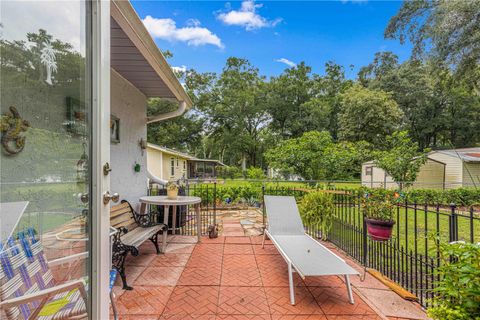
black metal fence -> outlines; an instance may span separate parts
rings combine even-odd
[[[473,207],[467,208],[458,208],[453,204],[447,206],[443,205],[422,205],[408,203],[408,200],[396,206],[395,220],[396,222],[391,240],[382,242],[375,241],[368,237],[365,223],[361,208],[361,195],[357,193],[335,194],[336,210],[332,228],[329,234],[329,240],[359,262],[366,266],[377,270],[409,291],[417,296],[421,305],[428,306],[429,301],[433,296],[433,289],[437,280],[434,271],[440,264],[438,242],[443,241],[447,242],[462,241],[475,243],[480,241],[480,217]]]
[[[434,271],[439,265],[438,241],[462,241],[475,243],[480,241],[480,213],[472,207],[457,207],[453,204],[449,205],[423,205],[406,202],[397,205],[395,216],[395,224],[391,240],[383,242],[374,241],[368,237],[361,206],[362,194],[352,191],[336,190],[324,191],[331,192],[335,203],[335,210],[332,227],[328,235],[330,241],[364,266],[375,269],[417,296],[421,305],[428,306],[429,299],[433,297],[433,289],[437,280]],[[202,225],[202,234],[207,234],[208,226],[216,223],[217,209],[227,209],[226,202],[233,192],[245,196],[239,201],[244,201],[246,206],[256,206],[263,208],[263,195],[293,195],[298,201],[312,189],[276,186],[268,186],[257,184],[233,191],[226,192],[214,182],[207,184],[187,184],[184,189],[184,194],[202,197],[201,213]],[[185,224],[179,228],[181,233],[187,235],[196,235],[194,210],[186,211]],[[306,225],[306,232],[315,238],[320,238],[320,227],[315,225]],[[154,195],[164,193],[161,187],[150,188],[150,194]]]

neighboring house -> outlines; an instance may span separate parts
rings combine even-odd
[[[207,159],[200,159],[179,151],[149,143],[147,146],[147,157],[148,169],[151,174],[163,180],[196,179],[202,179],[215,178],[217,173],[217,168],[220,166],[224,166],[224,164],[217,160]]]
[[[429,152],[426,163],[421,167],[413,186],[415,188],[440,188],[445,189],[463,187],[471,187],[476,185],[480,185],[480,148],[463,148],[465,149],[445,150],[440,150]],[[362,185],[369,187],[383,187],[391,189],[398,188],[398,186],[388,174],[382,169],[377,167],[373,160],[362,164]]]

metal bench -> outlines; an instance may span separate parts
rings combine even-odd
[[[119,273],[123,283],[123,289],[132,290],[133,288],[127,285],[124,263],[129,253],[133,256],[137,256],[139,246],[149,239],[154,245],[158,255],[160,251],[158,244],[158,236],[167,230],[167,226],[156,222],[155,214],[151,213],[142,215],[135,212],[128,201],[122,199],[121,204],[110,207],[110,225],[119,231],[113,236],[112,251],[112,263]]]

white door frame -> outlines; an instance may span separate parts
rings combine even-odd
[[[110,137],[109,133],[110,111],[110,0],[92,0],[92,6],[92,79],[92,132],[91,136],[92,156],[91,180],[92,179],[91,201],[92,208],[90,237],[91,241],[90,254],[91,274],[91,300],[90,319],[109,319],[109,272],[111,264],[109,236],[109,204],[103,205],[103,194],[110,188],[110,177],[103,174],[103,165],[110,161]]]

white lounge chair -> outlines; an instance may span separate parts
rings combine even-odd
[[[294,197],[286,196],[264,196],[265,205],[268,221],[263,240],[262,246],[263,248],[266,235],[271,240],[287,263],[288,269],[291,305],[295,305],[295,297],[293,279],[293,271],[297,272],[303,280],[307,276],[343,275],[345,279],[349,300],[351,304],[355,304],[349,279],[349,275],[359,274],[356,270],[349,266],[346,262],[313,238],[306,234]]]

